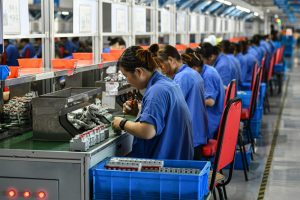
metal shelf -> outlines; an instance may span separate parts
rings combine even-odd
[[[22,76],[17,78],[4,80],[1,85],[10,86],[16,85],[33,82],[33,81],[44,80],[53,78],[61,76],[70,76],[74,74],[99,69],[104,69],[109,67],[110,66],[114,66],[118,63],[116,62],[104,62],[106,63],[94,64],[86,66],[81,66],[77,68],[73,69],[52,70],[36,74],[30,74]]]

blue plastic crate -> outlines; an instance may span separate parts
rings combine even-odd
[[[286,65],[284,61],[283,63],[275,64],[274,67],[273,72],[276,73],[284,73],[285,71]]]
[[[262,120],[263,112],[263,107],[261,106],[257,106],[253,116],[252,119],[252,120],[257,121]]]
[[[258,138],[260,137],[261,129],[261,120],[251,120],[250,125],[251,130],[253,138]]]
[[[208,193],[208,178],[210,170],[210,162],[206,161],[190,161],[168,160],[164,160],[164,167],[187,168],[194,168],[201,169],[200,175],[171,174],[152,172],[138,172],[126,171],[108,170],[104,168],[108,158],[91,169],[93,177],[93,200],[118,199],[142,200],[165,199],[198,200],[203,199]]]
[[[0,80],[4,80],[9,76],[10,70],[8,66],[6,65],[0,65]]]
[[[250,106],[251,97],[252,93],[251,91],[238,91],[237,93],[237,97],[241,98],[242,102],[242,108],[249,108]]]
[[[241,153],[238,149],[235,154],[235,158],[234,169],[237,170],[243,170],[243,166]],[[251,145],[247,145],[246,148],[246,158],[248,166],[249,168],[251,161]]]

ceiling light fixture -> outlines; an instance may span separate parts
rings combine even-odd
[[[226,5],[231,6],[232,4],[232,3],[226,0],[215,0]]]
[[[250,13],[251,12],[250,9],[245,8],[240,6],[236,6],[236,9],[243,11],[247,13]]]

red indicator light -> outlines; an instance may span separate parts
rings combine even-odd
[[[26,198],[30,198],[31,195],[29,191],[25,191],[23,194],[23,197]]]
[[[11,189],[9,191],[8,189],[7,196],[10,198],[16,197],[17,193],[15,190]]]
[[[38,192],[38,198],[41,199],[45,199],[46,195],[46,193],[42,191]]]

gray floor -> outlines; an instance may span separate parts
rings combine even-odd
[[[287,97],[284,106],[279,128],[279,133],[276,145],[269,177],[264,199],[276,200],[283,199],[300,199],[300,126],[300,63],[296,57],[299,58],[300,52],[298,52],[294,59],[291,59],[292,66],[287,76],[290,80],[287,86]],[[235,170],[232,181],[227,187],[228,199],[233,200],[255,200],[257,199],[266,162],[269,153],[274,132],[276,128],[281,103],[284,97],[282,96],[271,97],[271,113],[263,116],[262,135],[257,141],[257,150],[254,159],[251,163],[249,177],[249,181],[245,182],[242,171]]]

